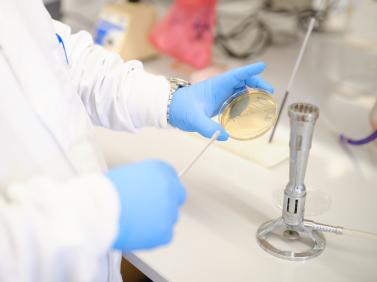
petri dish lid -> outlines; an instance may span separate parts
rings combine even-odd
[[[238,140],[250,140],[259,137],[268,131],[275,123],[277,116],[277,107],[275,99],[273,98],[271,94],[261,89],[247,88],[232,95],[223,105],[220,110],[219,118],[219,122],[232,138]]]

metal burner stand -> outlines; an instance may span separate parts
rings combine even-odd
[[[338,234],[342,234],[342,228],[318,223],[304,219],[304,215],[306,194],[306,188],[304,184],[305,175],[312,139],[315,123],[319,115],[319,109],[314,105],[303,103],[297,103],[290,106],[288,112],[290,119],[291,132],[290,137],[290,165],[289,182],[286,187],[284,193],[284,200],[282,213],[282,217],[262,224],[258,230],[256,235],[258,243],[264,250],[273,255],[283,259],[299,261],[309,259],[317,256],[323,252],[327,243],[322,232],[330,232]],[[305,246],[304,250],[292,250],[295,243],[300,243]],[[283,249],[282,244],[288,247]]]

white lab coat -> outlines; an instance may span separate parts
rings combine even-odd
[[[118,197],[114,188],[102,173],[107,168],[92,136],[92,123],[114,129],[133,131],[145,126],[167,127],[166,110],[170,83],[165,78],[144,72],[142,64],[136,61],[125,63],[115,54],[111,54],[92,44],[90,36],[86,33],[70,34],[70,29],[62,24],[53,22],[40,0],[1,0],[0,5],[0,281],[22,282],[27,281],[120,281],[119,269],[120,255],[109,251],[117,232],[119,209]],[[58,41],[55,32],[62,37],[69,60],[67,65],[63,47]]]

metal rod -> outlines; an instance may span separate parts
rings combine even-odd
[[[377,233],[370,232],[362,230],[354,229],[338,226],[329,225],[315,222],[313,221],[305,220],[304,222],[304,226],[311,228],[311,229],[323,232],[333,233],[339,235],[346,235],[362,237],[369,239],[377,240]]]
[[[278,115],[277,119],[274,125],[273,129],[269,138],[269,142],[270,144],[273,140],[274,135],[277,127],[277,125],[279,122],[281,117],[282,111],[286,102],[287,98],[289,94],[290,93],[286,91],[284,95],[284,96],[280,109],[279,107]]]
[[[201,150],[187,165],[184,169],[180,171],[181,172],[177,175],[181,178],[185,175],[198,160],[205,152],[214,141],[218,138],[221,133],[220,131],[216,131],[208,142]]]
[[[313,16],[310,20],[308,27],[303,43],[301,47],[297,58],[292,72],[288,83],[282,103],[279,109],[278,116],[277,120],[275,124],[269,139],[270,144],[273,140],[275,133],[277,127],[279,122],[282,111],[284,110],[285,104],[289,94],[295,78],[302,59],[305,50],[311,34],[314,27],[315,22],[315,18]]]

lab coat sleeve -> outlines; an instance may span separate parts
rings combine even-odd
[[[167,106],[170,87],[169,83],[165,77],[149,73],[145,71],[141,62],[136,60],[124,62],[118,54],[107,51],[103,48],[94,44],[90,34],[83,31],[72,35],[69,27],[59,22],[54,21],[56,32],[63,38],[68,58],[70,71],[74,85],[84,104],[90,117],[94,124],[117,130],[125,130],[133,132],[140,128],[149,126],[158,127],[167,127]]]
[[[32,281],[45,282],[69,281],[73,282],[94,281],[98,280],[97,272],[100,268],[100,261],[109,249],[117,233],[119,212],[119,206],[117,193],[111,184],[103,175],[87,175],[62,183],[47,179],[36,179],[23,183],[16,183],[0,189],[0,281],[16,281],[21,282]]]

